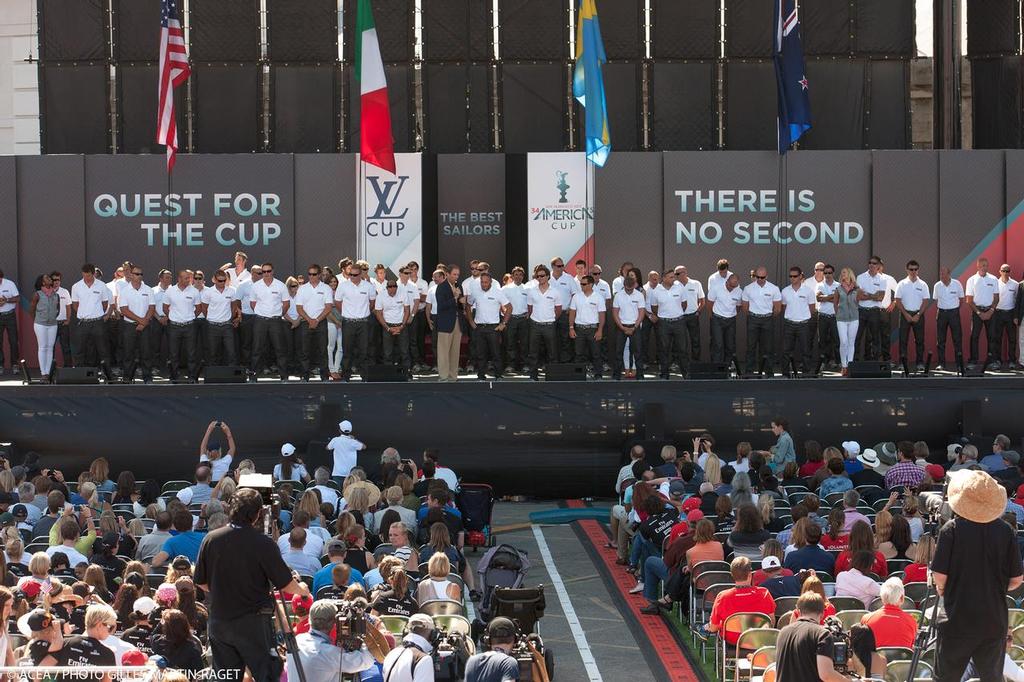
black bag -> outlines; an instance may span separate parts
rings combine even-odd
[[[664,591],[666,595],[670,596],[673,601],[685,601],[689,588],[689,573],[684,573],[681,569],[686,564],[682,564],[669,573],[664,585]]]

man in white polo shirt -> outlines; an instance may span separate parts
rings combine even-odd
[[[712,298],[712,292],[719,287],[724,287],[729,277],[733,274],[729,269],[729,261],[723,258],[717,262],[717,271],[711,274],[708,278],[707,293],[709,300]]]
[[[564,259],[556,257],[551,259],[551,272],[550,285],[560,294],[560,305],[563,312],[556,321],[555,327],[557,356],[555,362],[567,362],[574,356],[574,345],[569,337],[568,328],[569,324],[567,312],[573,295],[577,290],[577,284],[574,278],[564,270]]]
[[[529,359],[531,380],[538,381],[541,348],[543,345],[547,363],[558,362],[557,340],[555,330],[555,321],[563,313],[561,293],[550,282],[551,271],[544,265],[538,265],[534,271],[535,286],[527,287],[528,297],[527,301],[530,324]]]
[[[817,324],[818,346],[819,360],[826,365],[838,366],[840,364],[838,331],[836,312],[839,301],[839,289],[841,285],[835,279],[835,267],[830,264],[824,264],[822,270],[822,280],[814,285],[815,297],[818,316]]]
[[[504,334],[504,351],[505,355],[504,368],[507,372],[510,368],[516,373],[522,373],[525,365],[529,349],[529,325],[528,292],[524,284],[525,276],[525,271],[521,266],[516,266],[511,271],[512,281],[501,287],[502,292],[507,300],[509,305],[510,313]]]
[[[913,332],[915,344],[916,371],[923,371],[925,331],[924,324],[924,313],[930,303],[928,285],[918,277],[920,267],[917,261],[911,259],[906,265],[907,277],[899,282],[896,290],[895,299],[900,316],[899,335],[899,357],[901,363],[909,362],[908,349],[909,334]]]
[[[739,285],[738,277],[734,274],[727,279],[724,287],[718,288],[709,294],[708,300],[712,303],[710,324],[711,344],[711,361],[716,362],[723,362],[732,363],[736,357],[736,323],[738,312],[742,305],[743,290]]]
[[[648,300],[651,315],[659,340],[660,377],[668,380],[672,361],[674,355],[682,376],[686,375],[688,370],[689,351],[686,340],[687,332],[684,314],[687,305],[686,292],[683,286],[675,280],[675,270],[664,270],[660,284],[649,291]]]
[[[237,362],[237,356],[235,338],[235,330],[240,323],[241,310],[236,288],[228,285],[228,274],[222,270],[217,270],[212,275],[213,286],[204,287],[200,294],[201,312],[205,315],[206,347],[206,356],[211,365],[223,365],[234,366]]]
[[[300,361],[302,369],[302,381],[309,381],[311,366],[318,366],[321,381],[328,381],[330,371],[328,353],[328,324],[326,319],[333,309],[333,298],[334,294],[329,285],[322,281],[321,265],[311,264],[307,269],[307,282],[300,287],[296,296],[297,311],[302,321]]]
[[[859,326],[857,332],[855,357],[860,360],[874,360],[879,359],[883,343],[888,343],[888,339],[883,339],[881,330],[882,302],[886,294],[886,282],[881,275],[881,259],[874,255],[869,258],[867,271],[858,275],[856,281],[858,289],[857,293]]]
[[[374,306],[374,315],[381,328],[382,342],[382,362],[389,365],[397,365],[408,371],[410,364],[408,324],[411,316],[411,303],[409,291],[394,280],[387,280],[375,299]]]
[[[82,279],[71,288],[72,306],[78,320],[73,348],[75,366],[85,366],[90,349],[98,356],[98,360],[109,380],[111,375],[109,370],[110,358],[104,319],[110,300],[110,292],[103,282],[95,276],[96,269],[93,264],[87,263],[82,266]]]
[[[978,258],[977,263],[977,272],[968,279],[965,291],[967,303],[972,313],[972,325],[969,349],[968,368],[972,369],[977,365],[979,356],[978,349],[981,334],[984,329],[988,346],[986,357],[985,366],[994,369],[999,369],[997,342],[995,331],[995,309],[999,301],[999,279],[988,272],[989,264],[987,258]]]
[[[177,381],[181,355],[181,348],[185,349],[187,370],[190,382],[196,382],[198,371],[198,361],[195,342],[196,334],[195,321],[200,303],[199,293],[189,282],[190,274],[188,270],[182,269],[177,272],[177,283],[164,292],[163,307],[168,320],[169,376],[172,381]]]
[[[342,381],[351,381],[353,364],[363,371],[368,357],[371,317],[377,293],[373,284],[362,279],[362,271],[358,264],[348,266],[347,271],[339,274],[339,283],[334,296],[335,305],[342,318],[342,342],[343,346],[342,367]]]
[[[624,369],[624,353],[627,341],[629,341],[629,353],[635,367],[637,380],[643,379],[644,367],[644,357],[642,345],[642,336],[639,332],[646,313],[645,298],[638,288],[634,275],[627,273],[623,281],[623,289],[613,296],[612,313],[614,323],[618,331],[615,355],[613,359],[613,379],[620,380]]]
[[[895,292],[898,283],[896,279],[885,271],[885,263],[880,258],[880,275],[885,285],[883,298],[880,302],[880,357],[883,361],[890,362],[891,358],[892,316],[896,309]]]
[[[247,280],[243,280],[236,288],[236,295],[239,302],[241,313],[241,318],[238,329],[238,345],[240,361],[243,366],[247,367],[251,364],[255,317],[251,304],[252,284],[262,278],[262,265],[253,265],[250,271],[250,276]]]
[[[7,340],[10,350],[10,375],[18,374],[17,366],[20,359],[18,340],[17,315],[17,303],[20,295],[17,287],[13,281],[4,277],[2,270],[0,270],[0,374],[3,374],[3,337],[6,331]]]
[[[941,267],[939,273],[939,280],[934,284],[932,295],[937,307],[936,325],[937,351],[937,368],[947,368],[946,351],[946,337],[952,335],[955,367],[959,367],[962,362],[962,334],[960,308],[965,295],[963,287],[959,280],[952,279],[950,269],[946,267]]]
[[[151,334],[148,328],[156,313],[155,298],[150,287],[144,284],[142,266],[133,265],[126,273],[129,284],[122,288],[119,295],[122,333],[121,337],[122,357],[122,382],[133,383],[137,365],[141,365],[144,384],[152,383],[152,367]]]
[[[789,285],[780,292],[781,304],[783,308],[783,332],[782,371],[785,376],[789,376],[795,364],[802,374],[807,371],[807,362],[810,346],[811,331],[810,326],[815,304],[815,295],[810,285],[804,281],[802,269],[796,265],[789,269]]]
[[[1008,263],[1000,266],[999,281],[999,300],[996,306],[994,318],[995,319],[997,360],[1002,361],[1002,341],[1005,333],[1007,343],[1008,369],[1016,369],[1016,355],[1014,347],[1017,335],[1014,323],[1014,317],[1019,291],[1019,283],[1010,277],[1010,267]]]
[[[682,288],[685,302],[683,317],[689,341],[690,361],[699,362],[701,358],[701,345],[700,314],[705,305],[705,294],[703,285],[697,280],[688,277],[688,268],[683,265],[677,265],[674,269],[675,279]]]
[[[291,303],[286,285],[281,280],[274,278],[274,265],[268,261],[262,265],[260,279],[254,280],[250,294],[250,306],[254,312],[252,356],[250,366],[250,381],[256,381],[268,341],[273,349],[280,380],[287,381],[289,374],[285,334],[285,325],[290,324],[283,319]]]
[[[774,318],[781,308],[781,292],[777,286],[767,281],[767,267],[759,266],[755,269],[754,280],[743,289],[743,309],[747,315],[747,362],[746,373],[751,374],[766,372],[769,377],[774,373]]]
[[[606,301],[603,293],[595,289],[593,275],[583,275],[579,281],[580,290],[573,296],[569,311],[569,333],[575,344],[575,363],[591,363],[594,379],[600,379],[603,369],[602,353],[600,349],[606,315]]]
[[[511,312],[511,306],[503,291],[494,283],[490,272],[482,272],[472,295],[467,295],[467,306],[471,309],[466,320],[473,331],[472,342],[476,345],[475,364],[478,379],[485,380],[489,362],[491,373],[497,378],[502,378],[501,335],[507,327]]]

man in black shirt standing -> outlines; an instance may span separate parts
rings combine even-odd
[[[271,591],[276,589],[305,596],[310,594],[307,585],[297,581],[283,560],[276,544],[259,530],[264,506],[260,493],[254,489],[240,488],[232,498],[231,525],[209,533],[202,543],[195,570],[194,582],[207,593],[210,616],[208,629],[213,658],[213,667],[220,674],[229,670],[224,679],[241,680],[246,667],[256,682],[278,682],[283,664],[274,652],[273,621],[274,602]]]
[[[936,587],[944,602],[946,621],[939,621],[935,677],[941,681],[958,681],[972,658],[979,678],[986,682],[1002,679],[1005,637],[1008,630],[1008,617],[1005,595],[1022,584],[1022,563],[1014,529],[1000,519],[1006,506],[1006,492],[988,473],[976,470],[961,470],[949,474],[948,502],[956,516],[942,527],[931,567]]]
[[[824,602],[821,596],[811,590],[802,594],[798,600],[797,605],[801,617],[781,630],[777,643],[777,679],[791,682],[850,682],[848,678],[835,670],[833,662],[833,641],[828,631],[819,624],[824,612]]]

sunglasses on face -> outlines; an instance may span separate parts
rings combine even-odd
[[[790,274],[789,277],[793,279],[799,278],[802,275],[796,274]],[[758,277],[758,279],[762,279],[763,278]]]
[[[824,270],[824,274],[829,275],[833,275],[834,273],[834,271],[826,270],[825,272]]]
[[[910,272],[915,272],[919,271],[919,268],[917,267],[912,267],[907,269]]]
[[[226,279],[218,279],[214,281],[219,284],[220,283],[225,283],[226,281]]]
[[[759,280],[763,280],[767,279],[767,276],[754,276]]]
[[[548,278],[548,275],[542,274],[536,276],[539,279],[544,279]]]
[[[195,275],[195,279],[199,281],[203,281],[204,280],[204,276],[200,275],[196,276]]]
[[[320,273],[318,272],[309,272],[308,275],[310,277],[315,277],[320,275]]]
[[[293,289],[298,288],[298,285],[296,284],[292,284],[294,285],[288,285],[289,290],[290,289]]]
[[[385,288],[390,289],[396,289],[397,287],[398,286],[394,284],[390,284]]]
[[[132,275],[135,276],[142,276],[143,274],[143,272],[132,272]],[[60,281],[58,280],[53,280],[56,281]]]
[[[260,272],[263,274],[272,274],[274,270],[270,269],[265,269]]]
[[[815,268],[815,272],[823,272],[823,268]]]

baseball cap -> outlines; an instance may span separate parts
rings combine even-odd
[[[29,576],[26,576],[18,580],[17,589],[22,592],[28,600],[34,600],[39,594],[41,590],[41,584]]]
[[[10,513],[16,518],[26,518],[28,515],[28,511],[26,505],[20,503],[15,505],[11,508]]]
[[[955,461],[962,451],[963,445],[959,443],[952,443],[947,446],[947,458],[949,462]]]
[[[53,619],[44,609],[38,608],[25,614],[18,619],[17,626],[19,631],[26,637],[30,637],[32,632],[40,632],[50,627]]]
[[[689,511],[687,515],[687,521],[692,524],[704,518],[703,512],[699,509],[694,509]]]
[[[1020,454],[1013,450],[1006,450],[1001,452],[1003,459],[1016,467],[1020,462]]]
[[[281,452],[282,456],[288,457],[293,455],[296,450],[295,446],[290,443],[286,443],[281,446]]]
[[[924,468],[929,477],[935,482],[941,482],[945,476],[945,470],[941,465],[935,464],[929,464]]]
[[[298,594],[294,594],[291,601],[293,611],[302,609],[308,612],[313,603],[313,599],[311,597]]]
[[[346,545],[343,541],[336,539],[332,539],[326,545],[326,552],[330,555],[331,553],[338,554],[343,554],[348,550]]]
[[[763,570],[772,570],[776,569],[781,568],[781,563],[777,556],[772,555],[768,555],[762,559],[761,566]]]
[[[192,566],[191,562],[187,556],[178,554],[180,555],[175,556],[171,563],[171,567],[175,570],[181,572],[190,570]]]
[[[344,420],[339,423],[339,429],[343,434],[347,434],[351,432],[353,427],[352,428],[352,423],[348,420]]]
[[[861,450],[861,446],[858,442],[850,440],[842,443],[843,449],[852,456],[855,457],[860,454]]]
[[[121,661],[121,665],[124,666],[140,667],[146,665],[148,658],[143,652],[137,649],[132,649],[122,654]]]
[[[490,638],[495,638],[504,640],[516,638],[517,629],[514,623],[509,619],[505,617],[495,617],[487,624],[487,633]]]
[[[697,509],[701,506],[701,500],[695,497],[691,497],[682,502],[682,506],[683,510],[687,512]]]
[[[148,615],[156,609],[157,605],[155,601],[150,597],[144,596],[135,600],[133,604],[133,611],[144,615]]]
[[[410,630],[415,626],[420,626],[428,628],[432,630],[435,628],[434,621],[429,615],[418,613],[411,616],[408,621],[408,627]]]
[[[143,575],[134,571],[127,574],[124,579],[124,583],[132,585],[141,591],[144,588],[146,583]]]
[[[670,496],[675,497],[682,497],[685,493],[685,485],[682,480],[676,479],[670,482],[669,487],[669,492]]]
[[[185,487],[178,491],[176,495],[177,499],[187,506],[191,503],[193,496],[193,490],[189,487]]]
[[[0,524],[5,526],[9,525],[13,525],[15,522],[15,517],[9,512],[5,512],[0,515]]]

